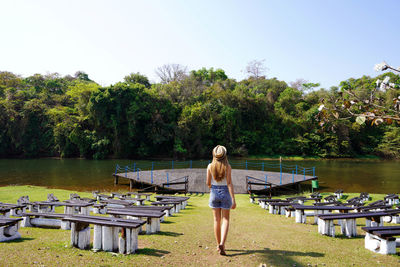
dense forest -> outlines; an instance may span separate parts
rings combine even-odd
[[[263,76],[252,76],[241,81],[230,79],[222,69],[202,69],[166,77],[159,83],[151,84],[147,77],[138,73],[133,73],[125,77],[123,81],[104,88],[91,79],[85,72],[78,72],[73,76],[61,77],[58,73],[44,75],[38,74],[28,77],[23,77],[6,71],[0,72],[0,157],[6,158],[19,157],[82,157],[90,159],[171,157],[180,159],[208,157],[213,146],[224,143],[231,155],[238,156],[261,155],[265,156],[292,155],[324,157],[351,157],[371,155],[394,158],[400,157],[400,128],[396,121],[377,125],[369,123],[357,123],[355,117],[338,118],[323,126],[318,119],[319,107],[322,99],[333,99],[339,97],[342,88],[350,88],[354,91],[363,90],[367,93],[374,88],[377,79],[382,79],[384,75],[373,78],[366,76],[356,79],[351,78],[330,89],[317,89],[318,84],[297,82],[289,85],[275,78],[269,79]],[[394,92],[380,92],[384,105],[390,105]],[[390,73],[393,79],[400,81],[400,77]]]

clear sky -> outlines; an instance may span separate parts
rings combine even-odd
[[[62,75],[73,74],[79,70],[86,71],[90,78],[103,85],[107,85],[120,81],[130,72],[139,72],[149,77],[152,82],[158,81],[154,69],[165,64],[175,63],[187,66],[189,70],[205,67],[222,68],[230,78],[240,80],[246,77],[244,70],[249,61],[265,59],[265,64],[268,68],[267,76],[290,82],[300,78],[313,82],[320,82],[322,87],[329,88],[348,78],[379,74],[373,70],[374,65],[384,60],[395,67],[400,66],[400,1],[396,0],[286,0],[282,1],[252,0],[243,1],[215,0],[190,1],[184,0],[112,0],[0,0],[0,71],[9,71],[24,76],[40,73],[57,72]]]

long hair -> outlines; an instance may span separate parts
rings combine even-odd
[[[212,162],[210,165],[210,170],[214,179],[218,182],[224,179],[226,175],[226,170],[228,165],[229,165],[227,157],[227,152],[225,147],[219,145],[214,148],[212,152],[213,158]]]

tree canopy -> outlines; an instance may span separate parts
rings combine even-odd
[[[211,149],[218,144],[224,144],[228,149],[230,155],[238,156],[257,155],[295,155],[325,157],[352,157],[360,155],[377,155],[390,158],[400,157],[399,120],[395,120],[399,88],[392,85],[390,90],[377,90],[377,80],[379,85],[389,76],[392,84],[400,84],[400,77],[392,72],[373,78],[369,77],[351,78],[330,89],[316,88],[320,85],[300,79],[290,85],[280,80],[259,75],[261,70],[241,81],[230,79],[223,69],[204,68],[187,72],[185,67],[175,64],[162,66],[158,71],[163,77],[161,83],[151,83],[147,77],[139,73],[128,74],[121,82],[104,87],[89,79],[89,75],[81,71],[62,77],[57,73],[24,77],[6,71],[0,72],[0,157],[41,157],[50,156],[95,158],[147,158],[154,157],[199,158],[209,157]]]

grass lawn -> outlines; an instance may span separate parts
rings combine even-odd
[[[250,203],[247,195],[237,195],[237,209],[231,212],[231,225],[226,246],[227,256],[219,256],[216,251],[216,246],[212,230],[212,214],[208,204],[208,194],[201,196],[191,196],[188,207],[179,213],[167,218],[161,225],[161,232],[154,235],[139,235],[139,249],[135,255],[120,255],[115,253],[86,251],[70,247],[70,231],[55,229],[27,228],[20,228],[22,239],[8,242],[0,243],[0,266],[38,265],[43,266],[186,266],[223,266],[228,264],[238,266],[258,266],[263,263],[269,266],[400,266],[400,255],[380,255],[365,249],[363,231],[359,229],[360,236],[356,238],[337,237],[333,238],[319,235],[316,225],[306,224],[298,224],[294,222],[294,218],[289,218],[279,215],[272,215],[258,206]],[[31,201],[45,200],[48,193],[53,193],[61,200],[68,199],[71,191],[30,186],[0,187],[0,202],[15,203],[20,196],[29,195]],[[383,199],[383,195],[372,195],[372,201]],[[78,192],[82,196],[90,197],[92,193]],[[359,227],[364,226],[365,220],[358,220]],[[358,194],[346,194],[350,198]],[[57,212],[62,212],[63,208],[57,208]]]

